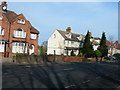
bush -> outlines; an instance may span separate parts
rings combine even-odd
[[[102,55],[102,54],[99,50],[95,50],[97,51],[94,51],[96,56],[99,57],[103,56]]]
[[[95,52],[94,51],[90,51],[88,52],[87,52],[85,56],[88,57],[95,57]]]
[[[105,56],[107,57],[104,57],[105,60],[110,60],[112,58]]]
[[[81,53],[77,55],[80,57],[84,57],[85,55],[81,52]]]
[[[120,57],[120,54],[118,53],[113,55],[115,57]]]

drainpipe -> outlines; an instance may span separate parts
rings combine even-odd
[[[9,30],[8,34],[9,32],[8,37],[8,45],[9,51],[8,52],[8,56],[11,56],[9,54],[11,49],[10,48],[10,44],[11,40],[10,39],[10,35],[11,23],[9,21],[9,28],[8,32]]]

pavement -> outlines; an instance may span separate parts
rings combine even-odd
[[[53,63],[35,64],[3,64],[2,67],[2,88],[109,88],[120,89],[120,63],[116,62],[112,62],[96,63],[77,62],[66,62],[62,63],[62,62],[60,63]]]

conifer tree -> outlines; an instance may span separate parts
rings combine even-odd
[[[99,45],[98,49],[101,53],[101,59],[102,61],[102,57],[107,56],[108,52],[108,49],[106,43],[106,39],[105,32],[103,32],[102,37],[100,43],[100,47]]]
[[[93,57],[94,56],[93,45],[92,47],[92,42],[90,42],[91,35],[90,35],[89,31],[88,31],[85,37],[84,44],[83,45],[82,52],[85,56],[86,57]]]

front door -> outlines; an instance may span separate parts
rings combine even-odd
[[[34,54],[34,45],[30,45],[30,46],[29,54],[31,54],[29,55]]]

